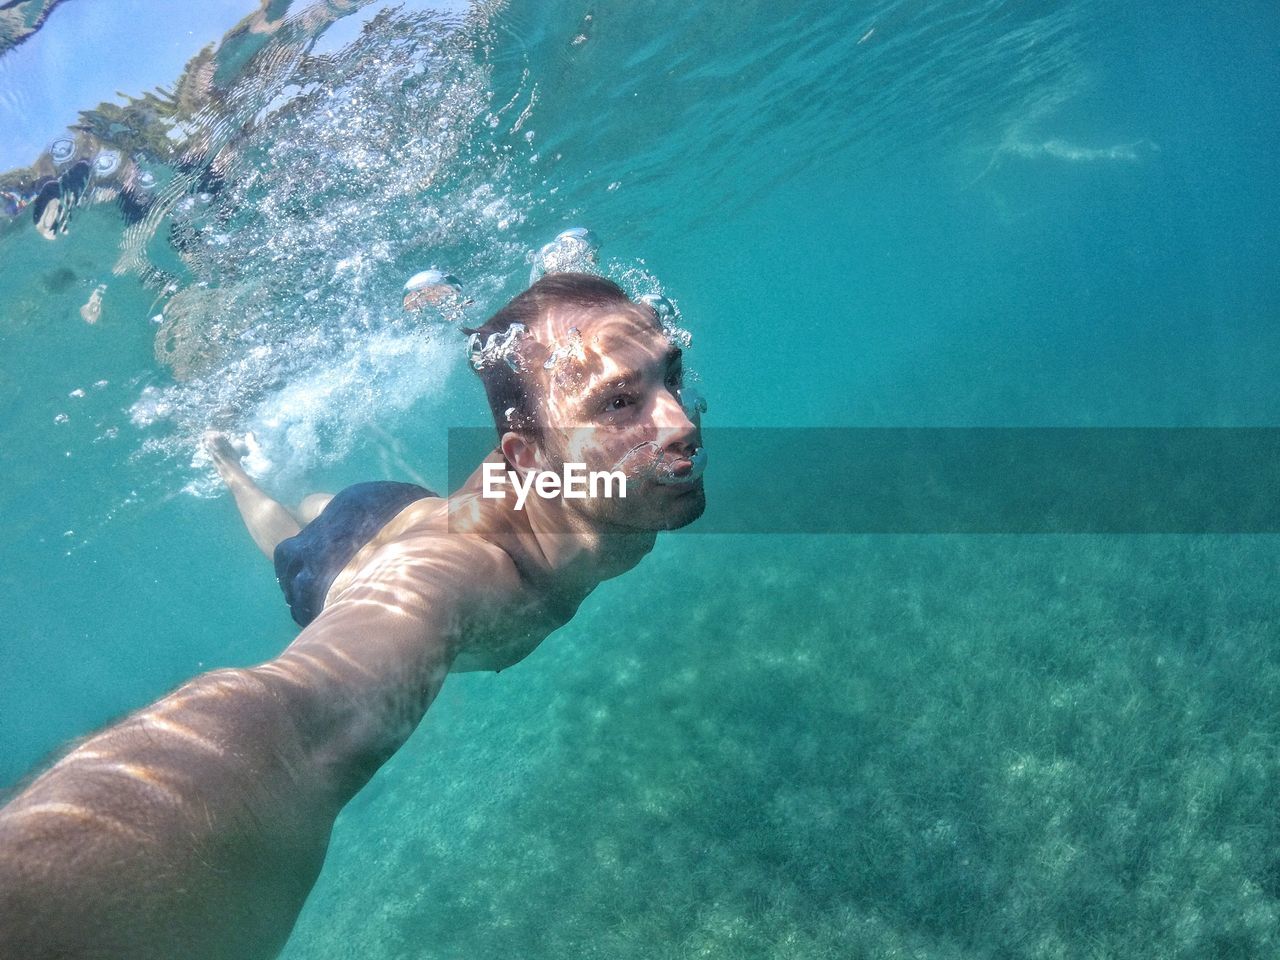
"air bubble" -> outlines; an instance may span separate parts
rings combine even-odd
[[[488,70],[456,41],[456,23],[426,11],[382,14],[369,23],[361,40],[326,57],[323,77],[290,101],[288,110],[262,115],[262,108],[312,68],[268,52],[293,52],[287,44],[256,56],[208,110],[183,128],[193,166],[171,172],[153,168],[154,211],[173,205],[170,218],[150,217],[129,237],[126,266],[168,280],[170,267],[150,263],[149,238],[169,226],[188,280],[141,317],[155,315],[155,350],[173,381],[137,398],[131,411],[134,422],[154,432],[142,438],[143,448],[185,465],[209,424],[239,434],[255,428],[274,483],[288,485],[318,465],[345,456],[370,429],[443,389],[457,361],[456,332],[435,321],[464,318],[427,301],[411,315],[402,311],[406,277],[433,262],[465,267],[466,293],[491,303],[506,286],[512,264],[525,252],[509,232],[537,202],[517,190],[530,149],[516,136],[507,155],[491,157],[484,122],[492,116]],[[205,463],[191,491],[211,495],[219,482]],[[135,160],[133,190],[144,187],[145,160]],[[441,290],[461,311],[464,297]],[[477,361],[499,358],[501,343]]]
[[[103,177],[109,176],[117,170],[120,164],[120,155],[117,151],[105,150],[98,154],[94,162],[94,171],[96,175]]]
[[[705,447],[695,447],[686,457],[669,450],[665,450],[655,441],[645,441],[635,446],[616,462],[612,469],[623,471],[630,479],[641,480],[649,479],[661,485],[676,485],[695,482],[704,474],[709,459]],[[683,473],[677,473],[676,465],[686,459],[690,465]]]
[[[432,268],[413,275],[404,285],[403,306],[406,311],[418,312],[428,307],[435,307],[452,319],[459,319],[461,315],[462,286],[457,278],[438,269]]]
[[[636,302],[649,307],[653,310],[659,321],[663,323],[674,322],[676,315],[676,309],[670,300],[661,293],[647,293],[637,297]]]
[[[63,137],[53,141],[49,148],[50,157],[56,165],[61,166],[70,162],[76,154],[76,142],[70,138]]]
[[[708,402],[697,387],[691,384],[686,384],[677,391],[677,398],[687,417],[696,424],[700,421],[701,416],[708,411]]]
[[[544,370],[550,370],[570,359],[580,362],[585,362],[585,345],[578,327],[570,327],[568,331],[568,343],[559,346],[552,351],[543,365]]]
[[[480,370],[499,362],[504,362],[514,371],[521,369],[518,351],[520,340],[527,332],[525,325],[514,322],[505,332],[492,334],[482,341],[479,334],[470,334],[467,347],[470,363],[474,369]]]
[[[543,246],[534,256],[530,279],[531,284],[542,276],[550,273],[571,272],[595,272],[598,262],[597,255],[600,244],[595,234],[583,227],[574,227],[561,232],[549,243]]]

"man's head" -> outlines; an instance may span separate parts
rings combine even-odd
[[[498,343],[511,337],[505,358],[487,358],[477,368],[486,390],[503,452],[511,469],[522,474],[533,469],[560,471],[565,463],[584,463],[588,470],[623,470],[628,478],[626,499],[592,498],[563,502],[575,515],[596,525],[652,530],[677,528],[699,517],[705,505],[702,483],[694,467],[701,442],[697,411],[689,413],[682,407],[683,372],[681,354],[650,307],[633,302],[612,282],[591,274],[560,273],[544,276],[471,333],[475,344]]]

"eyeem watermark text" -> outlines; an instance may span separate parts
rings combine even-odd
[[[588,471],[584,463],[564,463],[562,473],[551,471],[529,471],[522,479],[517,472],[505,469],[503,464],[487,462],[483,465],[482,497],[490,499],[505,499],[505,487],[509,484],[516,493],[515,510],[522,510],[531,491],[544,499],[564,498],[571,499],[626,497],[626,475],[621,471]]]

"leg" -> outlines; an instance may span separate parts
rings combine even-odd
[[[285,507],[261,490],[241,467],[238,456],[227,437],[212,432],[205,435],[205,445],[219,474],[232,494],[246,527],[257,545],[270,560],[278,543],[301,532],[301,524]]]
[[[303,499],[293,514],[304,527],[318,516],[333,498],[334,494],[324,493],[313,493]]]

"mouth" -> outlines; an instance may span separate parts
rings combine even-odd
[[[646,481],[665,487],[692,488],[701,477],[707,465],[707,452],[701,445],[695,446],[687,456],[676,456],[663,452],[654,441],[645,441],[632,448],[614,464],[613,470],[621,470],[637,481]]]
[[[704,447],[695,447],[690,457],[676,459],[672,461],[664,461],[659,465],[655,479],[658,484],[666,486],[682,486],[691,484],[701,478],[707,465],[707,454]]]

